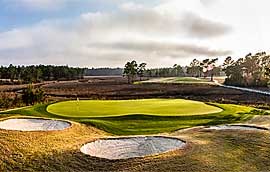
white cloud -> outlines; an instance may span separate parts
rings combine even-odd
[[[203,4],[205,6],[210,6],[217,2],[219,0],[200,0],[201,4]]]
[[[213,19],[207,18],[203,15],[188,11],[183,9],[180,13],[174,13],[173,11],[159,10],[165,6],[159,5],[152,8],[146,7],[140,4],[130,3],[126,3],[121,5],[118,11],[110,12],[87,13],[71,20],[44,21],[31,26],[2,33],[0,33],[0,63],[5,64],[12,62],[18,64],[36,64],[40,63],[67,64],[77,66],[122,66],[127,60],[136,59],[141,61],[145,61],[151,66],[170,66],[176,63],[187,64],[194,58],[202,58],[212,56],[225,56],[231,53],[229,46],[220,47],[212,42],[218,40],[229,33],[231,27],[220,22],[217,22]],[[46,6],[53,5],[53,1],[47,0]],[[35,0],[20,0],[29,2]],[[36,5],[42,0],[36,0]]]
[[[2,50],[17,49],[31,46],[32,44],[33,46],[33,42],[31,38],[31,35],[27,35],[23,29],[21,30],[16,30],[16,29],[14,30],[0,34],[0,51]]]
[[[50,25],[38,25],[32,28],[14,32],[4,33],[7,44],[0,44],[0,54],[6,59],[1,59],[2,64],[7,61],[19,64],[36,63],[48,63],[65,64],[85,66],[104,66],[108,65],[117,66],[121,66],[127,60],[135,59],[148,62],[151,65],[158,66],[165,58],[169,60],[163,65],[170,65],[172,57],[175,60],[184,60],[187,58],[193,58],[193,56],[208,56],[225,55],[229,53],[228,51],[216,50],[197,45],[183,43],[168,41],[159,42],[158,40],[154,40],[150,41],[146,39],[137,40],[128,35],[129,39],[124,39],[122,40],[118,37],[106,39],[108,34],[114,34],[112,33],[107,33],[103,35],[95,35],[96,32],[89,30],[89,33],[86,28],[80,29],[85,25],[81,23],[78,26],[65,31],[60,26]],[[121,34],[119,31],[117,35]]]

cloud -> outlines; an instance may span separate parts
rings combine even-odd
[[[217,2],[219,0],[200,0],[201,4],[208,7],[209,6],[210,6]]]
[[[144,35],[153,36],[163,35],[169,37],[177,37],[179,38],[184,36],[201,39],[206,39],[218,37],[223,36],[231,32],[232,28],[228,25],[205,18],[202,17],[194,13],[188,12],[184,12],[181,16],[176,15],[172,15],[168,13],[161,13],[157,10],[146,8],[140,5],[136,5],[132,3],[128,3],[121,6],[121,11],[116,13],[102,13],[94,14],[92,13],[84,14],[83,17],[85,21],[91,23],[91,27],[92,29],[96,27],[98,28],[97,30],[110,27],[112,31],[126,30],[126,31],[134,33],[143,33]]]
[[[187,13],[184,15],[176,16],[169,13],[161,13],[153,8],[147,8],[141,5],[129,3],[129,4],[121,5],[118,11],[110,12],[85,13],[78,17],[68,20],[51,20],[43,21],[29,27],[19,28],[6,32],[0,33],[0,64],[10,63],[21,64],[37,64],[41,63],[50,64],[67,64],[75,66],[122,66],[125,62],[131,58],[146,62],[151,66],[157,66],[161,64],[166,66],[175,63],[186,61],[194,57],[224,56],[232,53],[228,50],[217,49],[214,47],[209,47],[203,42],[191,41],[195,38],[199,39],[204,38],[206,41],[211,38],[215,38],[227,34],[225,25],[203,18],[195,14],[190,15],[186,18]]]
[[[189,12],[184,15],[184,19],[182,24],[184,25],[188,35],[191,36],[201,38],[209,38],[222,36],[227,34],[231,32],[232,30],[233,29],[229,26],[222,23],[217,22],[209,20],[205,18],[199,17],[201,16]]]
[[[111,50],[115,49],[123,51],[141,52],[143,54],[148,54],[154,52],[162,56],[169,56],[181,58],[182,56],[186,57],[199,56],[223,56],[231,54],[232,52],[228,50],[214,50],[207,47],[200,46],[192,44],[184,44],[172,42],[157,42],[149,41],[139,42],[132,41],[126,42],[122,41],[124,42],[103,43],[95,43],[88,46],[96,48],[100,50],[104,49],[106,50],[111,49]]]
[[[2,50],[17,49],[31,46],[33,43],[31,39],[32,38],[23,31],[25,30],[16,30],[16,29],[11,31],[3,33],[0,33],[0,51]]]

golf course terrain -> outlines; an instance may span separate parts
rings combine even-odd
[[[270,120],[267,116],[261,116],[259,111],[251,107],[231,104],[207,103],[181,99],[142,99],[138,100],[90,100],[68,101],[57,102],[52,104],[41,104],[2,112],[0,115],[0,121],[16,118],[47,118],[71,121],[72,127],[57,131],[18,131],[4,130],[0,129],[0,171],[45,171],[181,171],[185,172],[194,171],[204,172],[225,171],[270,171],[270,149],[269,132],[265,130],[260,131],[248,131],[234,130],[230,131],[218,130],[206,130],[198,128],[187,130],[178,130],[198,126],[212,126],[221,124],[244,123],[246,121],[253,125],[261,125],[268,124]],[[94,157],[84,154],[79,150],[82,146],[102,138],[133,135],[148,135],[155,134],[177,138],[186,141],[186,146],[180,149],[156,155],[138,158],[111,160]]]
[[[93,126],[110,133],[117,135],[127,135],[150,134],[154,134],[168,132],[172,132],[180,129],[198,126],[203,126],[224,124],[237,123],[245,121],[252,118],[254,115],[254,108],[238,105],[213,103],[211,104],[206,104],[202,102],[179,99],[143,99],[141,100],[93,100],[71,101],[66,101],[48,105],[42,104],[6,112],[5,111],[2,115],[10,116],[12,114],[54,118],[71,120]]]
[[[167,136],[179,138],[188,141],[188,146],[184,149],[153,156],[120,160],[112,160],[102,159],[83,154],[80,150],[81,146],[97,139],[110,136],[110,134],[102,131],[90,126],[72,122],[72,127],[66,130],[46,132],[22,132],[16,131],[0,130],[0,163],[0,171],[27,171],[31,172],[40,171],[118,171],[140,171],[144,172],[157,171],[177,171],[188,172],[192,171],[201,172],[214,172],[218,171],[235,172],[242,172],[246,171],[250,172],[265,171],[270,171],[270,133],[266,131],[243,131],[239,130],[227,131],[208,131],[197,129],[182,131],[178,131],[166,134]],[[270,122],[270,118],[266,116],[263,119],[264,122]],[[38,115],[39,112],[33,110],[30,112]],[[7,117],[1,116],[1,120],[5,119]],[[258,121],[260,121],[260,116],[258,116]],[[261,123],[251,123],[257,125]],[[27,113],[31,115],[28,109]]]

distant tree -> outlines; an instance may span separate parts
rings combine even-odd
[[[126,63],[124,69],[124,73],[123,71],[124,77],[125,75],[128,79],[128,83],[132,83],[134,80],[134,78],[137,74],[138,66],[136,61],[134,60],[130,62],[128,62]]]
[[[8,74],[9,72],[8,77],[11,81],[12,83],[14,79],[15,79],[16,75],[16,67],[14,67],[11,63],[8,68]]]
[[[233,65],[234,61],[231,56],[228,56],[224,61],[223,65],[222,66],[223,70],[225,71],[227,68],[228,67],[232,65]]]
[[[78,79],[82,78],[84,74],[86,69],[82,68],[74,68],[66,66],[55,66],[49,65],[47,66],[43,65],[39,65],[33,66],[35,65],[27,66],[14,66],[11,64],[7,67],[0,66],[0,78],[3,79],[9,79],[12,83],[15,79],[21,81],[19,82],[29,83],[52,80],[58,80],[63,79],[65,80]]]
[[[177,64],[176,63],[173,67],[174,75],[179,77],[180,76],[184,74],[183,68],[179,65]]]
[[[39,103],[43,101],[44,99],[44,91],[40,88],[34,89],[33,85],[31,83],[27,88],[23,90],[22,97],[22,101],[27,105],[34,105],[35,103]]]
[[[153,70],[149,69],[148,70],[147,68],[146,73],[148,77],[152,77],[153,73]]]
[[[210,61],[210,59],[205,59],[200,63],[200,67],[201,66],[203,70],[202,70],[204,75],[203,75],[205,79],[207,76],[208,72],[208,68]]]
[[[195,77],[200,77],[201,75],[201,70],[200,61],[196,59],[194,59],[190,64],[188,68],[187,69],[187,73],[192,75],[192,77],[197,76]]]
[[[213,78],[215,74],[216,64],[216,63],[218,60],[218,58],[217,58],[210,60],[210,61],[208,65],[208,72],[210,73],[211,81],[213,81]]]
[[[213,78],[215,73],[214,71],[216,63],[218,60],[218,58],[214,58],[216,59],[206,59],[201,62],[201,65],[203,69],[204,77],[207,77],[209,74],[212,82],[213,80]]]
[[[227,77],[225,83],[230,85],[245,86],[266,86],[269,84],[270,76],[270,69],[269,71],[270,63],[270,56],[268,55],[264,52],[260,52],[253,55],[251,53],[247,54],[244,58],[241,58],[236,61],[231,63],[225,68],[224,69]]]
[[[144,63],[143,63],[139,64],[139,65],[137,69],[137,73],[140,78],[140,82],[142,77],[143,77],[146,70],[146,65],[148,64]]]

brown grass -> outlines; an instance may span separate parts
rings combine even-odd
[[[262,95],[244,92],[238,90],[228,89],[216,86],[211,85],[185,84],[141,84],[127,84],[126,80],[121,77],[112,77],[114,78],[106,77],[104,78],[101,77],[97,78],[89,78],[89,82],[75,82],[77,81],[53,83],[43,86],[46,92],[46,94],[55,98],[71,98],[75,99],[77,96],[81,98],[90,99],[126,99],[149,98],[184,98],[203,101],[212,101],[222,103],[229,103],[252,104],[270,104],[270,97]]]
[[[78,150],[83,144],[94,140],[101,137],[105,137],[107,134],[94,128],[74,123],[73,127],[62,131],[44,132],[24,132],[0,130],[0,171],[80,171],[180,171],[187,172],[194,171],[198,172],[231,171],[246,171],[250,172],[257,171],[270,171],[270,132],[238,131],[205,131],[200,129],[190,130],[183,132],[176,132],[169,135],[175,136],[188,141],[189,145],[186,149],[149,157],[124,160],[108,160],[96,158],[83,154]]]

